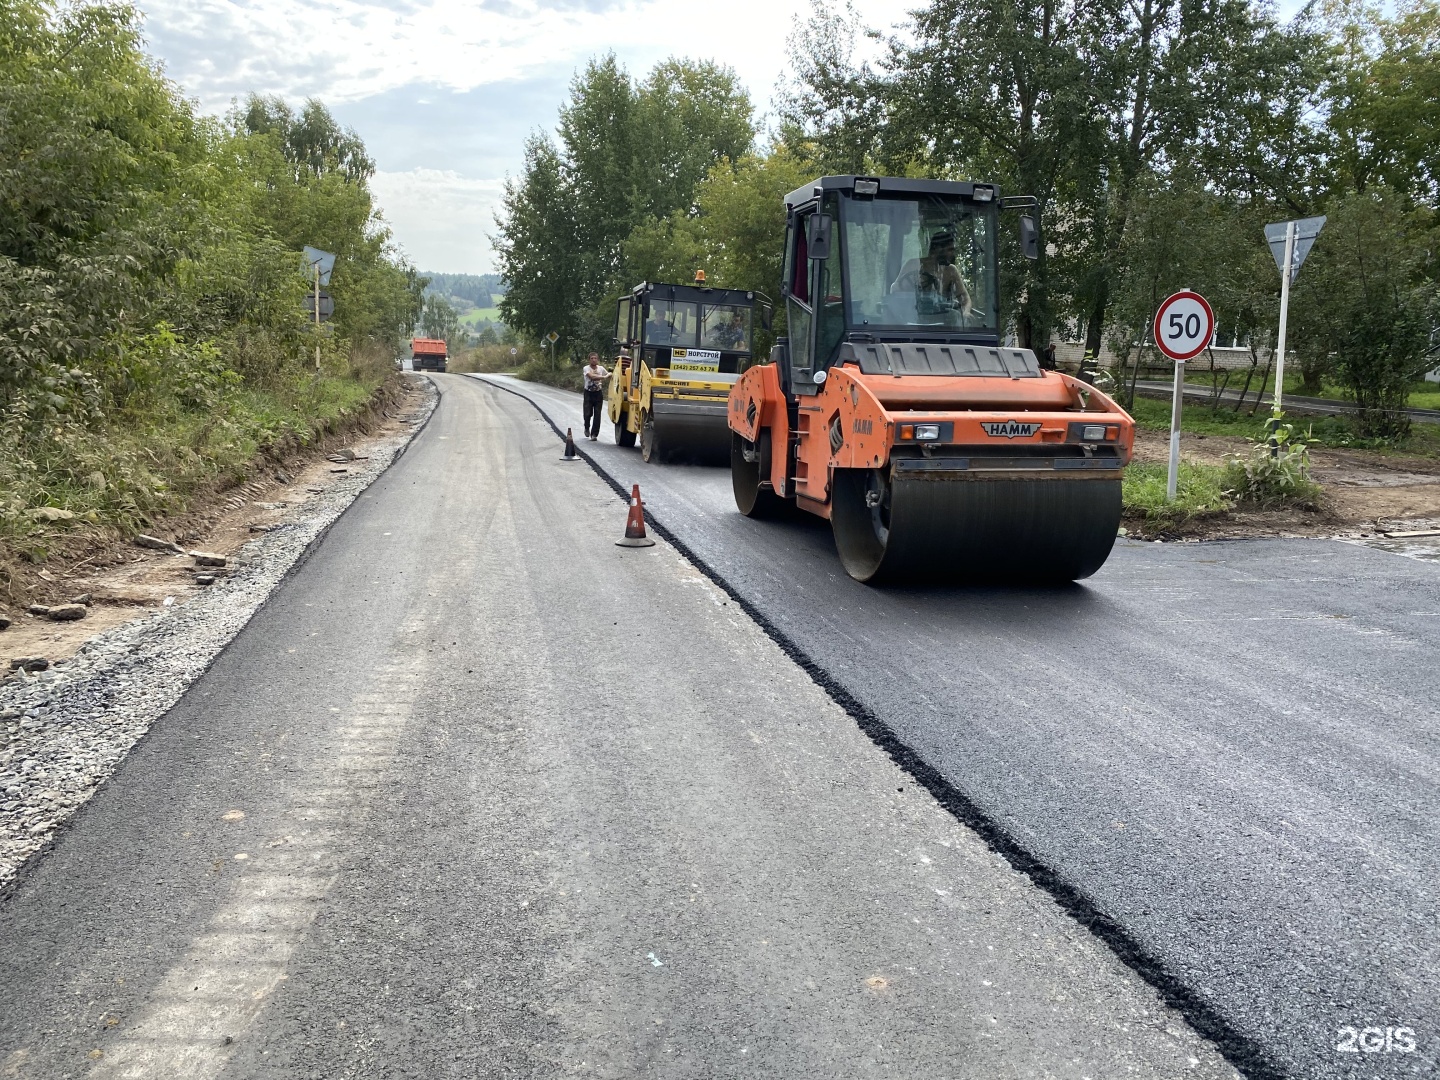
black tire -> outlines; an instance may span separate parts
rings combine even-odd
[[[1104,564],[1114,544],[1122,509],[1119,479],[945,480],[908,478],[892,481],[887,469],[836,469],[833,477],[831,522],[838,553],[847,572],[857,580],[873,584],[897,582],[1001,582],[1009,584],[1063,583],[1090,576]]]
[[[614,423],[613,434],[615,445],[622,447],[634,447],[636,440],[636,433],[626,427],[622,413],[622,419]]]
[[[771,432],[763,428],[755,445],[732,431],[731,460],[732,484],[737,507],[744,516],[757,519],[775,518],[788,509],[787,501],[775,493],[767,482],[762,483],[762,478],[770,475]],[[757,459],[752,461],[746,458],[747,450]]]
[[[647,463],[664,461],[664,448],[658,436],[652,414],[647,413],[643,415],[640,437],[640,446],[642,458]]]

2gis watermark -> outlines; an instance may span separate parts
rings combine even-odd
[[[1386,1054],[1414,1054],[1418,1048],[1418,1039],[1415,1029],[1405,1026],[1363,1026],[1343,1025],[1336,1029],[1335,1051],[1341,1053]]]

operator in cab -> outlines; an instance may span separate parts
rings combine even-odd
[[[728,323],[722,323],[711,332],[708,344],[723,349],[744,349],[748,336],[748,330],[744,313],[738,310],[733,312]]]
[[[917,310],[923,313],[958,311],[962,317],[968,317],[973,309],[971,297],[956,264],[956,244],[954,232],[940,231],[931,236],[928,256],[920,259],[911,259],[891,286],[890,294],[915,293]]]
[[[645,324],[645,341],[650,344],[670,344],[672,337],[671,329],[658,305],[652,305],[649,318]]]

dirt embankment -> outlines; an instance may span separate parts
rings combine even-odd
[[[0,552],[0,614],[11,622],[0,634],[0,679],[9,673],[10,661],[24,657],[65,658],[96,634],[160,607],[178,603],[206,587],[205,576],[224,576],[230,568],[200,567],[193,559],[139,546],[132,539],[98,531],[60,536],[43,564],[30,563],[10,552]],[[386,439],[408,423],[426,396],[413,377],[396,376],[382,385],[366,410],[325,431],[307,447],[292,437],[270,447],[253,462],[243,478],[194,496],[187,512],[148,524],[145,533],[183,548],[230,557],[248,540],[283,523],[348,469],[346,459],[365,458],[368,444]],[[77,600],[85,602],[85,618],[58,622],[26,611],[31,605],[56,606]]]
[[[1317,509],[1259,510],[1240,508],[1215,516],[1198,518],[1176,527],[1155,528],[1128,522],[1135,534],[1209,539],[1245,537],[1363,535],[1388,531],[1428,528],[1440,521],[1440,460],[1418,456],[1357,450],[1311,449],[1312,477],[1320,483],[1325,494]],[[1227,458],[1248,453],[1251,443],[1241,438],[1183,433],[1180,451],[1185,460],[1221,466]],[[1136,436],[1135,461],[1166,462],[1169,456],[1169,434],[1142,430]]]

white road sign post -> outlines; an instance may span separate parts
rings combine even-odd
[[[1165,299],[1157,312],[1152,329],[1155,342],[1160,351],[1175,362],[1169,464],[1167,480],[1167,500],[1173,502],[1177,494],[1180,434],[1183,398],[1185,361],[1199,354],[1211,343],[1215,328],[1214,312],[1207,301],[1196,292],[1182,290]]]
[[[315,366],[318,374],[321,364],[321,351],[318,337],[321,321],[321,300],[320,291],[322,285],[328,285],[337,255],[309,246],[303,246],[303,255],[313,274],[314,286],[314,302],[313,307],[314,321],[317,333],[317,341],[315,351]]]
[[[1265,225],[1265,235],[1282,277],[1280,309],[1276,348],[1275,381],[1272,398],[1272,415],[1270,423],[1272,434],[1279,420],[1282,407],[1284,367],[1290,286],[1327,220],[1325,216]]]

